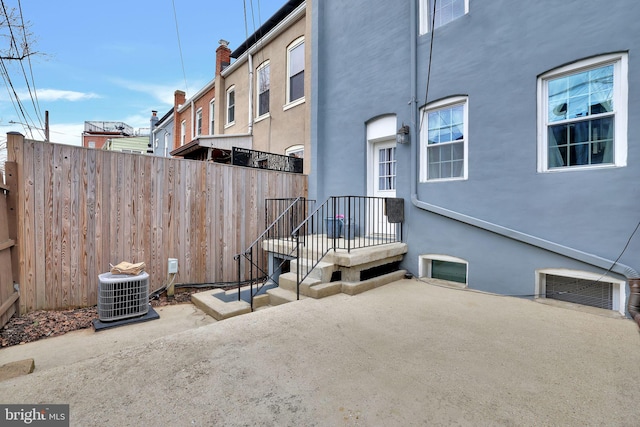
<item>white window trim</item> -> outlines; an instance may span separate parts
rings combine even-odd
[[[285,150],[285,155],[288,156],[289,156],[294,153],[301,152],[303,156],[300,158],[304,158],[304,145],[295,145],[291,146]]]
[[[419,278],[432,278],[432,262],[433,260],[464,264],[466,265],[466,283],[463,284],[458,282],[451,282],[452,284],[454,283],[462,287],[468,287],[469,278],[469,274],[468,261],[460,258],[448,255],[440,254],[423,254],[418,257],[418,270]]]
[[[579,61],[547,72],[538,77],[537,86],[538,99],[537,106],[538,137],[537,138],[538,148],[537,171],[543,173],[569,172],[578,170],[623,167],[627,165],[628,92],[628,56],[625,52],[600,56]],[[548,80],[573,74],[590,69],[601,67],[610,64],[614,65],[614,93],[613,98],[614,109],[613,113],[614,119],[614,155],[613,164],[601,164],[564,167],[548,169],[548,109]]]
[[[230,87],[229,87],[226,92],[226,108],[225,113],[226,117],[225,124],[225,128],[227,128],[235,124],[236,108],[235,89],[235,85],[234,85]],[[234,119],[233,121],[229,121],[229,96],[232,91],[234,94]]]
[[[431,22],[431,11],[430,0],[420,0],[419,21],[420,35],[424,35],[430,32]],[[465,0],[465,15],[469,13],[469,0]]]
[[[286,111],[297,106],[305,103],[305,98],[304,96],[300,98],[293,102],[285,104],[283,107],[283,111]]]
[[[196,111],[195,120],[195,133],[196,137],[201,136],[202,134],[202,129],[203,125],[202,120],[203,116],[203,112],[202,108],[200,108]],[[200,122],[200,129],[198,129],[198,122]]]
[[[181,123],[180,145],[182,146],[185,144],[186,140],[186,120],[182,120]]]
[[[211,98],[213,99],[209,102],[209,135],[214,135],[215,133],[215,98]]]
[[[263,119],[269,117],[271,108],[270,109],[270,104],[267,112],[261,115],[259,113],[259,109],[260,105],[259,101],[260,97],[260,72],[264,67],[269,67],[269,82],[270,102],[271,100],[271,87],[270,83],[271,78],[270,73],[271,72],[270,67],[270,60],[266,60],[256,68],[256,107],[255,109],[257,114],[255,118],[256,121],[259,121]]]
[[[606,276],[604,277],[600,274],[578,270],[550,268],[536,270],[535,289],[536,298],[546,299],[546,275],[552,275],[580,279],[596,281],[613,284],[612,311],[616,311],[625,317],[627,303],[626,286],[626,281],[616,279]]]
[[[420,134],[420,183],[438,183],[442,182],[468,180],[468,166],[469,162],[468,155],[468,142],[469,138],[468,127],[468,121],[469,101],[467,96],[455,96],[431,103],[422,108],[422,122]],[[438,110],[448,108],[460,104],[464,105],[464,140],[463,147],[464,153],[463,173],[461,177],[444,178],[434,179],[428,179],[428,162],[427,158],[428,142],[428,119],[425,115]]]
[[[300,45],[305,43],[305,38],[306,37],[302,36],[292,42],[287,48],[286,78],[286,103],[282,109],[285,110],[292,108],[305,102],[306,92],[302,97],[292,101],[290,99],[290,61],[291,51]],[[306,81],[306,71],[307,73],[306,64],[306,44],[305,46],[305,50],[304,61],[305,65],[304,72]]]

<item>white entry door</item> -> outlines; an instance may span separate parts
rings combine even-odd
[[[373,196],[377,198],[392,198],[396,196],[396,143],[394,139],[375,143],[373,147],[372,166],[371,164],[373,180],[372,184],[373,188]],[[395,234],[396,229],[395,224],[389,224],[385,211],[385,205],[384,200],[375,200],[372,205],[370,234],[375,235],[384,235]]]
[[[374,197],[395,197],[396,193],[396,142],[392,140],[374,144],[374,157],[373,162],[374,174]]]

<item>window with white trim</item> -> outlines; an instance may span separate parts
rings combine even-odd
[[[285,150],[285,155],[297,158],[303,158],[304,156],[304,146],[302,145],[295,145],[290,147]]]
[[[229,125],[235,123],[235,86],[231,86],[226,92],[227,108],[226,124]]]
[[[468,262],[460,258],[442,254],[425,254],[419,256],[418,272],[420,278],[430,278],[460,283],[466,286],[468,282]]]
[[[543,74],[538,80],[538,171],[542,172],[600,167],[626,166],[627,144],[627,54],[616,54],[587,59]]]
[[[287,102],[290,103],[304,98],[304,78],[305,58],[304,37],[301,37],[292,43],[287,49]]]
[[[186,140],[186,120],[183,120],[181,123],[181,131],[180,142],[181,146],[185,144]]]
[[[269,61],[264,61],[257,69],[256,75],[257,83],[256,81],[257,93],[257,107],[258,116],[262,116],[270,112],[269,104],[270,98],[270,65]]]
[[[435,15],[434,26],[436,29],[468,13],[469,11],[469,0],[438,0],[435,3]],[[420,33],[423,34],[429,32],[432,24],[432,14],[434,10],[434,0],[420,0]]]
[[[197,110],[196,115],[196,136],[198,136],[202,135],[202,121],[203,119],[202,108],[201,108]]]
[[[209,106],[209,119],[210,121],[209,126],[209,135],[214,135],[215,123],[215,98],[210,101]]]
[[[468,145],[467,131],[468,101],[467,97],[454,97],[431,104],[423,109],[421,140],[422,151],[421,162],[421,181],[430,181],[460,179],[467,179],[468,163],[467,159]]]

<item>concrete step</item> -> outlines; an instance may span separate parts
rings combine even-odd
[[[267,293],[270,297],[270,305],[274,306],[283,304],[297,300],[297,296],[296,292],[280,288],[274,288],[267,291]],[[300,299],[307,298],[303,295],[300,295]]]
[[[318,299],[341,293],[342,289],[342,283],[340,282],[320,283],[310,286],[303,281],[301,285],[300,290],[301,294],[316,299]]]
[[[285,289],[296,293],[297,277],[296,272],[289,272],[280,275],[278,279],[280,289]],[[301,293],[303,285],[306,285],[306,287],[313,286],[322,282],[317,279],[308,277],[301,283]]]
[[[349,295],[354,295],[394,282],[403,279],[406,273],[406,270],[400,270],[389,273],[363,281],[357,282],[341,282],[342,292]]]
[[[321,282],[326,283],[330,282],[333,273],[336,269],[335,265],[331,263],[323,261],[320,261],[313,269],[308,276],[309,277],[317,279]],[[313,261],[304,258],[292,260],[290,264],[290,271],[293,273],[297,273],[299,265],[305,273],[311,265]]]
[[[192,303],[209,315],[218,320],[222,320],[239,315],[252,312],[250,304],[245,301],[234,301],[226,302],[214,295],[217,293],[224,293],[224,290],[214,290],[196,293],[190,296]]]
[[[337,282],[322,283],[319,279],[307,277],[303,281],[300,286],[300,294],[309,297],[316,299],[323,298],[327,296],[334,295],[341,292],[341,284]],[[296,293],[296,285],[297,277],[295,273],[288,272],[279,276],[279,287]]]

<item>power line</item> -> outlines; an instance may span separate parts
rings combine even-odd
[[[178,44],[182,69],[185,83],[185,91],[189,94],[186,74],[184,63],[183,54],[181,46],[180,34],[179,32],[177,15],[175,3],[175,0],[172,0],[174,16],[175,25]]]
[[[25,109],[19,97],[11,79],[8,69],[2,57],[0,57],[0,73],[5,81],[8,93],[16,112],[25,122],[35,124]],[[29,56],[28,53],[24,54],[20,54],[17,42],[11,24],[11,16],[8,12],[4,0],[0,0],[1,7],[7,22],[7,27],[11,37],[9,52],[9,58],[13,49],[16,54],[15,59],[19,61],[23,72],[36,113],[38,115],[38,110],[33,99],[33,95],[22,63],[22,59]],[[30,128],[37,128],[37,126],[28,125],[23,125],[25,132],[34,138]],[[21,10],[21,15],[22,29],[26,44],[26,37],[23,17]]]
[[[425,93],[425,100],[424,105],[426,105],[428,101],[428,94],[429,90],[430,80],[432,61],[433,47],[435,28],[435,24],[436,4],[437,0],[433,0],[433,7],[431,17],[431,27],[429,57],[429,61],[428,65],[426,86]],[[422,129],[425,114],[421,114],[419,130],[420,132]]]
[[[33,74],[33,70],[32,65],[30,60],[29,49],[29,44],[27,39],[26,28],[25,24],[20,0],[18,0],[18,5],[20,17],[22,28],[22,32],[24,41],[24,45],[25,53],[27,53],[26,60],[27,58],[32,83],[34,90],[32,94],[30,83],[21,60],[20,62],[23,73],[32,102],[41,127],[43,127],[43,121],[41,111],[37,97],[37,93],[35,89],[35,80]]]

